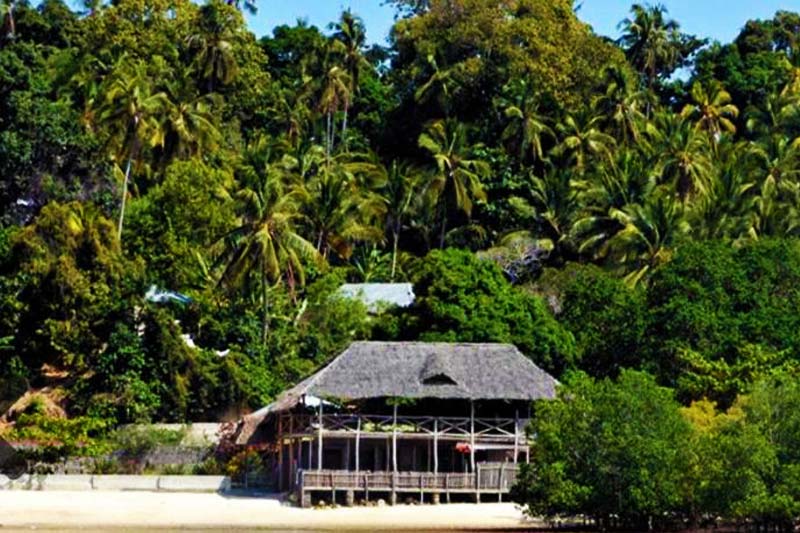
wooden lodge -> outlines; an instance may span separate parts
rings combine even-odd
[[[242,420],[237,438],[239,444],[269,444],[273,460],[272,474],[278,491],[296,493],[301,505],[308,506],[315,495],[329,501],[343,498],[349,505],[356,499],[387,498],[392,504],[402,497],[434,502],[467,497],[480,501],[483,495],[501,500],[516,480],[518,464],[528,460],[530,452],[525,432],[532,400],[555,397],[556,381],[511,345],[402,342],[356,342],[320,371],[278,397],[275,402]]]

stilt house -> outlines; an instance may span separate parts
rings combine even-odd
[[[278,490],[296,492],[302,505],[309,505],[312,496],[345,500],[385,498],[394,503],[398,497],[439,502],[439,498],[481,498],[482,494],[501,499],[515,481],[518,463],[530,459],[525,430],[532,400],[554,398],[557,381],[511,345],[404,342],[356,342],[320,371],[283,393],[275,402],[242,420],[237,438],[238,444],[270,444],[274,459],[272,468]]]

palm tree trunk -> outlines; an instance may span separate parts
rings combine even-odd
[[[270,327],[269,320],[269,296],[268,292],[269,288],[267,282],[266,276],[262,271],[262,306],[263,310],[262,323],[262,345],[266,345],[267,340],[269,336],[269,331]]]
[[[391,281],[394,282],[396,273],[397,257],[398,253],[399,239],[400,235],[399,220],[398,223],[393,230],[393,247],[392,256],[391,277]]]
[[[442,209],[442,214],[440,236],[440,249],[444,249],[445,245],[446,228],[447,210],[446,202],[443,201],[441,211]]]
[[[347,151],[347,140],[346,136],[348,123],[348,117],[349,105],[345,103],[342,131],[342,140],[345,152]]]
[[[122,238],[122,234],[128,188],[129,179],[132,166],[133,154],[132,152],[128,160],[124,177],[120,211],[118,223],[118,238],[121,244]]]
[[[9,36],[12,41],[15,37],[15,24],[13,12],[13,1],[10,1],[7,5],[7,13],[9,29]]]

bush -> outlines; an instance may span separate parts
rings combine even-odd
[[[408,309],[397,311],[401,324],[399,331],[402,340],[413,340],[455,342],[500,342],[513,344],[540,366],[557,374],[573,365],[575,356],[575,342],[573,336],[557,323],[542,299],[516,290],[505,278],[498,266],[489,260],[481,260],[468,251],[448,249],[433,251],[417,264],[412,277],[416,299]]]

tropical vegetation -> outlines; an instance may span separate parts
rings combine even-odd
[[[137,0],[68,4],[60,0],[2,2],[0,27],[0,430],[35,435],[60,426],[76,442],[128,422],[231,419],[266,403],[284,388],[325,363],[355,338],[510,342],[565,383],[561,399],[544,408],[534,430],[542,442],[520,497],[534,513],[596,513],[636,525],[669,512],[698,521],[703,513],[780,520],[800,514],[794,451],[800,444],[789,420],[769,414],[794,402],[800,350],[800,14],[781,10],[770,20],[749,20],[730,44],[687,34],[662,6],[633,4],[616,41],[595,34],[570,0],[391,0],[398,17],[384,46],[350,10],[322,30],[301,20],[259,38],[248,30],[242,12],[257,8],[252,2]],[[418,298],[410,308],[372,311],[336,292],[343,282],[413,282]],[[614,472],[615,485],[587,477],[586,466]],[[750,443],[762,454],[747,464],[733,460]],[[689,486],[678,467],[710,482]],[[687,439],[694,443],[686,456],[673,448]],[[587,448],[579,463],[563,450]],[[653,419],[624,415],[652,408]],[[711,461],[724,452],[731,463]]]

